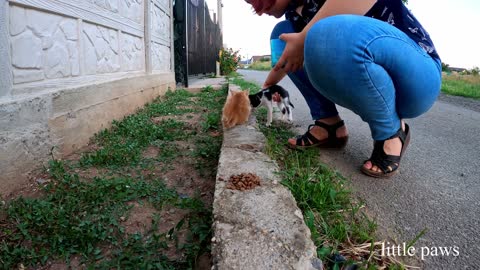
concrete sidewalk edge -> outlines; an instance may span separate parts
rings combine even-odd
[[[214,235],[212,242],[213,269],[246,269],[250,270],[279,269],[323,269],[322,263],[316,256],[316,248],[311,238],[310,232],[303,219],[302,213],[290,191],[280,183],[281,179],[278,175],[279,167],[264,153],[266,139],[262,132],[258,130],[253,114],[248,123],[224,130],[224,134],[216,179],[216,183],[213,207],[213,227]],[[261,180],[261,185],[253,189],[242,191],[225,188],[232,175],[237,175],[242,173],[253,173],[259,176]],[[230,89],[239,87],[230,84]]]

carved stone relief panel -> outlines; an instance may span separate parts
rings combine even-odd
[[[64,17],[49,13],[16,6],[10,6],[10,37],[14,84],[37,81],[47,79],[61,78],[81,75],[80,74],[79,49],[78,44],[78,24],[75,19]]]
[[[171,27],[170,0],[64,0],[60,1],[28,0],[28,4],[15,2],[27,0],[9,0],[9,40],[13,79],[14,85],[33,82],[92,75],[129,71],[144,71],[146,61],[144,29],[145,21],[145,1],[152,1],[151,10],[150,32],[152,68],[157,71],[171,71]]]
[[[170,17],[156,5],[153,5],[152,16],[152,29],[155,35],[165,40],[170,40]]]
[[[170,48],[161,44],[154,42],[152,42],[152,58],[153,56],[152,62],[153,70],[160,71],[170,71],[171,69],[171,63]]]
[[[145,58],[144,49],[144,42],[142,38],[131,35],[122,32],[121,38],[122,36],[122,71],[138,71],[143,70],[144,66],[144,56]]]
[[[89,75],[116,72],[120,71],[119,50],[119,42],[118,31],[101,26],[88,23],[83,23],[83,41],[85,68],[85,74]]]
[[[112,12],[117,13],[119,12],[118,0],[94,0],[94,4],[100,7],[108,10]]]
[[[138,23],[143,23],[144,11],[144,1],[142,0],[117,0],[119,1],[120,13],[123,17],[130,19]]]

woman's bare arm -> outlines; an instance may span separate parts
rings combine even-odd
[[[286,73],[285,71],[281,69],[276,71],[273,68],[269,73],[262,87],[264,89],[276,84],[282,80],[285,77]]]
[[[327,0],[324,4],[312,19],[302,31],[305,37],[310,28],[317,22],[322,19],[330,16],[343,14],[364,15],[367,13],[376,2],[376,0]]]
[[[282,69],[286,72],[295,71],[303,67],[304,54],[303,54],[305,37],[310,29],[315,23],[324,18],[335,15],[344,14],[349,14],[364,15],[375,4],[376,0],[327,0],[314,17],[300,33],[280,34],[280,39],[284,40],[287,44],[285,50],[273,70],[278,70]]]

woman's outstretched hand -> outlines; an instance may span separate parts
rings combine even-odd
[[[303,67],[304,55],[304,50],[305,34],[302,32],[296,33],[283,34],[279,36],[280,39],[286,42],[286,46],[281,57],[280,58],[274,68],[275,72],[282,68],[286,72],[293,72],[298,70]]]

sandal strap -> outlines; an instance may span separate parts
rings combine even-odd
[[[398,137],[401,140],[402,144],[402,149],[405,142],[407,134],[409,131],[409,127],[406,123],[405,125],[405,131],[403,131],[401,127],[397,131],[395,134],[385,140],[393,139]]]
[[[399,168],[400,161],[404,151],[405,147],[405,143],[407,135],[409,132],[409,127],[406,123],[404,132],[400,126],[399,130],[395,134],[385,140],[375,141],[373,151],[371,156],[369,160],[375,165],[383,171],[383,173],[388,173],[394,171]],[[389,140],[397,137],[400,139],[402,144],[401,153],[399,156],[389,155],[384,152],[384,144],[386,140]]]
[[[339,139],[336,137],[336,133],[337,129],[345,125],[343,120],[341,120],[338,122],[334,124],[330,125],[324,123],[317,120],[314,125],[324,128],[328,133],[328,140],[331,141],[335,141]]]
[[[369,160],[371,161],[372,165],[374,165],[381,169],[383,173],[388,173],[394,171],[398,169],[401,158],[401,156],[397,156],[391,155],[386,154],[383,149],[385,141],[386,140],[381,140],[383,141],[375,141],[374,148],[371,156]]]
[[[313,126],[315,126],[316,125],[312,124],[310,125],[309,125],[306,133],[302,135],[297,136],[296,146],[297,145],[302,146],[306,146],[314,144],[321,142],[311,134],[310,131]]]

